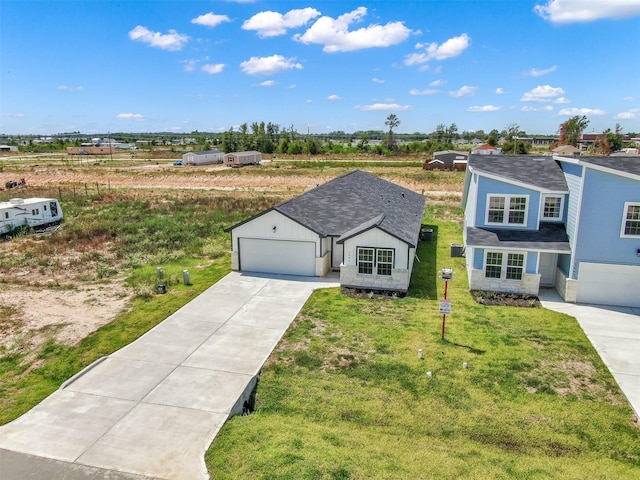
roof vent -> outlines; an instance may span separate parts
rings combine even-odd
[[[24,204],[24,199],[20,198],[13,198],[9,200],[9,203],[15,205],[20,205]]]

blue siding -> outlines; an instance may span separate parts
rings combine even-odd
[[[538,252],[527,252],[526,263],[526,273],[532,274],[536,274],[537,272]]]
[[[583,173],[582,170],[582,166],[565,163],[561,163],[569,190],[569,196],[566,208],[566,229],[569,239],[571,245],[574,245],[574,240],[577,233],[576,228],[577,230],[581,182]]]
[[[518,195],[529,195],[527,218],[527,225],[501,225],[500,228],[531,229],[537,229],[540,203],[540,192],[496,180],[480,177],[477,192],[477,203],[475,219],[475,226],[480,227],[497,227],[494,225],[486,225],[485,221],[487,205],[487,194]]]
[[[571,255],[569,254],[560,254],[558,257],[558,266],[561,270],[566,276],[569,276],[569,272],[571,264]]]
[[[477,270],[482,270],[484,267],[484,260],[485,250],[482,248],[474,248],[473,264],[473,268]]]
[[[578,233],[579,238],[574,251],[576,262],[588,261],[627,265],[640,265],[640,259],[635,251],[640,247],[640,238],[621,238],[620,234],[623,219],[625,202],[640,202],[640,182],[635,180],[594,170],[589,168],[585,174],[584,190],[582,199],[581,216]]]

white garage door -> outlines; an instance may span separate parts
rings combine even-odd
[[[315,242],[288,241],[261,239],[239,238],[239,249],[240,267],[241,271],[310,276],[315,276]]]
[[[632,266],[610,265],[591,263],[580,263],[578,279],[577,301],[584,303],[640,307],[640,266]]]

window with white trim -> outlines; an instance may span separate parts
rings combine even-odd
[[[486,222],[488,224],[513,225],[526,225],[527,211],[528,196],[524,195],[488,195]]]
[[[548,220],[558,220],[562,218],[563,202],[563,196],[548,195],[543,196],[543,207],[542,218]]]
[[[391,276],[394,265],[394,250],[391,249],[364,247],[357,247],[357,258],[358,274],[369,275]]]
[[[624,212],[621,233],[622,237],[640,237],[640,203],[630,202],[626,202],[624,208]]]
[[[524,274],[525,258],[525,254],[521,253],[507,253],[503,252],[487,251],[485,259],[485,277],[490,278],[506,280],[511,280],[522,281]]]
[[[374,248],[358,248],[357,254],[358,268],[358,274],[373,274],[374,258]]]
[[[377,249],[377,263],[376,267],[378,276],[379,275],[391,276],[392,272],[393,262],[393,250],[389,249]]]

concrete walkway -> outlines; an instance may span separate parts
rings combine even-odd
[[[262,366],[314,289],[339,286],[338,277],[324,278],[250,275],[233,272],[130,345],[98,361],[67,382],[57,391],[21,417],[0,428],[0,477],[4,480],[21,480],[27,478],[68,479],[128,479],[147,478],[199,480],[209,478],[203,455],[228,417],[241,412],[243,401],[249,397]]]
[[[546,289],[540,292],[539,297],[544,308],[564,313],[576,318],[585,333],[614,377],[620,388],[628,400],[636,415],[640,417],[640,308],[620,307],[567,303],[553,290]]]

